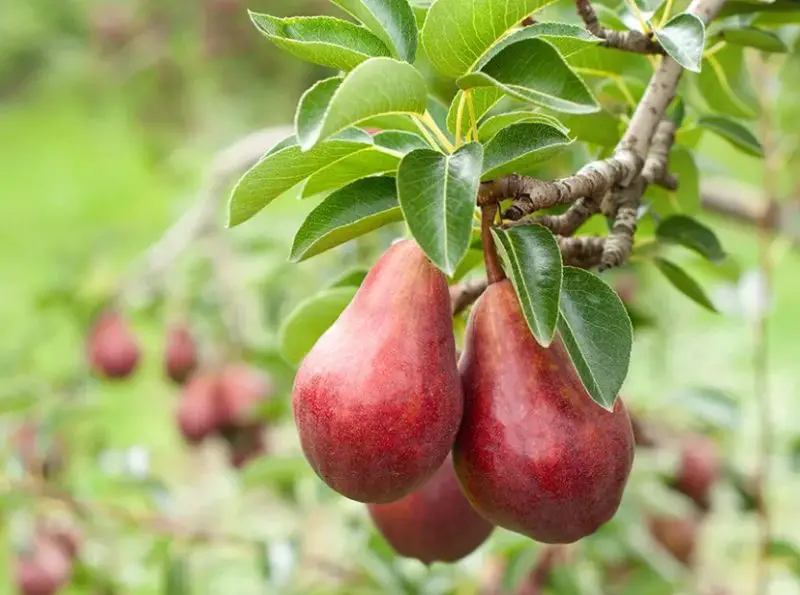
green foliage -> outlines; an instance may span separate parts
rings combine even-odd
[[[572,143],[562,129],[549,124],[530,122],[509,124],[490,139],[485,148],[482,179],[487,180],[498,178],[511,173],[528,174],[534,172],[536,167],[552,159],[566,149]]]
[[[395,57],[413,63],[415,59],[417,47],[417,29],[415,16],[410,5],[407,0],[330,0],[335,4],[358,19],[389,47]]]
[[[673,286],[696,303],[713,312],[717,311],[715,307],[697,281],[677,265],[663,258],[654,258],[654,263],[658,269]]]

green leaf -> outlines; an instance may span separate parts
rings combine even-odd
[[[501,90],[506,94],[519,100],[567,113],[592,113],[598,111],[599,107],[586,85],[570,67],[555,47],[546,41],[536,38],[522,40],[505,47],[493,56],[477,70],[458,79],[457,83],[461,89],[492,86]]]
[[[759,114],[759,107],[750,80],[750,76],[746,67],[742,47],[727,44],[723,47],[704,59],[701,73],[696,79],[698,89],[711,110],[718,113],[741,119],[753,119]]]
[[[231,227],[242,223],[252,217],[273,200],[324,167],[368,146],[365,142],[332,139],[321,143],[308,152],[303,152],[299,146],[292,145],[268,154],[248,171],[244,175],[233,189],[229,206],[228,223]]]
[[[524,40],[536,38],[543,39],[556,48],[561,55],[565,58],[601,43],[603,40],[593,35],[584,28],[576,25],[554,22],[542,22],[520,29],[503,38],[491,47],[480,59],[471,70],[478,71],[506,48]]]
[[[479,138],[482,142],[486,142],[490,140],[501,130],[517,123],[532,122],[547,124],[558,129],[566,135],[570,130],[565,126],[555,117],[530,111],[512,111],[491,116],[482,122],[478,129]]]
[[[413,151],[404,157],[398,170],[397,183],[400,204],[409,228],[416,241],[432,262],[448,275],[452,275],[468,249],[471,237],[472,223],[483,158],[483,147],[476,142],[461,146],[453,155],[446,155],[427,149]]]
[[[421,30],[427,17],[432,0],[411,0],[411,4],[418,28]]]
[[[294,365],[299,364],[321,336],[337,319],[351,301],[359,288],[353,287],[341,287],[322,291],[314,296],[303,301],[286,317],[278,333],[278,341],[281,353],[285,360]]]
[[[738,402],[729,394],[719,389],[711,387],[693,387],[681,391],[673,397],[672,402],[678,404],[681,408],[691,414],[693,419],[703,422],[713,427],[720,427],[731,431],[736,428],[740,419]]]
[[[291,261],[298,262],[309,258],[390,223],[402,220],[402,216],[397,199],[396,183],[393,177],[369,177],[357,181],[333,193],[327,197],[309,214],[295,236],[290,256]]]
[[[696,303],[713,312],[718,312],[713,304],[707,296],[705,292],[695,279],[691,277],[682,269],[673,263],[657,256],[653,261],[657,267],[672,285]]]
[[[357,267],[348,270],[343,273],[332,282],[329,284],[328,288],[349,287],[359,287],[362,283],[369,271],[367,268]]]
[[[353,23],[332,17],[305,17],[281,18],[249,11],[250,18],[259,30],[278,47],[305,61],[347,72],[370,57],[389,56],[390,52],[384,43],[367,29]]]
[[[770,53],[788,53],[789,49],[783,41],[777,35],[772,32],[761,29],[751,26],[746,26],[739,28],[726,28],[721,31],[720,36],[727,42],[736,45],[747,47],[752,47]]]
[[[676,147],[672,152],[669,159],[670,170],[678,177],[679,186],[675,195],[678,205],[683,212],[690,215],[699,212],[701,206],[700,183],[700,175],[692,152],[682,147]]]
[[[525,17],[551,3],[551,0],[504,0],[500,3],[496,0],[437,0],[430,8],[421,36],[423,47],[432,64],[439,72],[452,78],[456,78],[468,72],[471,68],[490,47],[508,31],[519,24]]]
[[[343,187],[357,180],[373,175],[394,172],[399,164],[403,154],[376,146],[370,146],[346,156],[313,174],[304,185],[303,192],[303,197],[315,196],[321,193]]]
[[[417,134],[395,130],[388,130],[376,134],[373,138],[375,144],[381,147],[392,150],[404,155],[416,149],[421,149],[430,148],[426,141]]]
[[[350,126],[368,118],[389,113],[424,113],[427,107],[427,93],[424,79],[412,65],[389,58],[380,57],[367,60],[359,65],[345,77],[335,77],[318,82],[302,96],[295,119],[298,140],[303,150],[309,150],[318,142]]]
[[[506,270],[513,284],[528,326],[539,344],[546,347],[550,345],[554,336],[559,315],[559,303],[562,281],[562,266],[561,253],[555,238],[549,230],[536,224],[507,229],[492,229]]]
[[[470,95],[472,99],[473,108],[475,120],[479,120],[497,104],[503,97],[503,92],[499,89],[495,87],[483,87],[470,90]],[[453,134],[455,134],[458,117],[458,107],[465,92],[460,90],[456,94],[450,106],[447,116],[447,129]],[[461,125],[462,133],[470,129],[472,122],[472,114],[466,104],[462,114]]]
[[[171,555],[165,560],[164,579],[164,595],[189,595],[191,591],[190,587],[189,568],[186,558],[182,556]]]
[[[584,115],[566,115],[560,116],[560,120],[568,127],[571,134],[575,136],[578,140],[606,147],[615,147],[621,138],[619,118],[605,109],[594,114]]]
[[[565,347],[591,398],[603,408],[612,411],[617,396],[627,375],[632,347],[632,326],[625,307],[616,292],[597,276],[585,270],[566,266],[563,271],[563,278],[558,329]]]
[[[656,231],[657,238],[663,242],[681,245],[694,251],[713,262],[720,262],[725,259],[726,255],[718,239],[712,230],[692,218],[681,215],[677,215],[668,218],[661,222]]]
[[[702,20],[692,13],[681,13],[670,19],[663,28],[654,31],[656,37],[664,50],[679,64],[685,69],[695,72],[700,72],[702,56],[705,43],[705,27]]]
[[[533,122],[514,124],[505,128],[496,134],[485,146],[482,180],[490,180],[510,173],[527,174],[534,168],[549,160],[567,148],[572,142],[562,130],[544,123]]]
[[[697,121],[698,125],[714,132],[729,142],[735,147],[750,155],[760,157],[764,157],[763,148],[752,132],[739,123],[724,116],[704,116]]]
[[[359,20],[391,49],[395,57],[410,62],[414,62],[416,55],[418,31],[414,13],[408,0],[330,0],[335,4]]]

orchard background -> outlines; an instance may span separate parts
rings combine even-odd
[[[35,546],[36,519],[49,518],[79,529],[82,539],[69,582],[59,593],[225,593],[558,594],[641,593],[800,593],[800,416],[797,411],[800,258],[797,97],[800,92],[799,7],[785,0],[769,4],[727,3],[740,12],[708,27],[706,55],[715,57],[711,84],[682,83],[687,107],[678,142],[692,155],[699,177],[684,165],[677,193],[656,189],[646,197],[666,213],[692,215],[715,232],[726,255],[713,262],[680,245],[659,245],[660,253],[698,283],[678,283],[716,313],[678,292],[649,261],[654,226],[641,225],[629,264],[601,274],[624,298],[634,323],[634,344],[623,394],[626,406],[657,445],[641,445],[620,512],[606,527],[566,550],[554,550],[499,529],[479,551],[458,564],[430,566],[396,556],[374,530],[363,506],[335,494],[317,478],[300,452],[289,403],[296,363],[342,308],[351,285],[405,229],[396,223],[297,265],[287,261],[294,234],[320,199],[281,198],[247,224],[225,230],[227,199],[235,180],[254,159],[289,133],[298,98],[316,81],[336,74],[283,53],[255,30],[245,9],[277,15],[343,14],[328,2],[260,0],[70,2],[7,0],[0,8],[0,177],[3,181],[0,324],[0,431],[2,438],[0,593],[15,593],[14,562]],[[273,396],[255,413],[265,425],[268,451],[239,470],[230,467],[223,441],[213,437],[197,448],[186,445],[175,421],[181,388],[164,378],[163,357],[166,327],[176,319],[188,320],[205,361],[241,360],[270,374]],[[652,71],[647,60],[642,80],[627,72],[625,63],[613,77],[583,71],[608,119],[564,118],[578,142],[536,171],[537,178],[555,179],[610,153]],[[103,381],[88,371],[85,345],[92,318],[115,298],[143,351],[136,373],[123,382]],[[722,458],[706,511],[673,487],[685,445],[697,445],[697,435],[706,435]],[[652,534],[653,518],[667,514],[688,521],[695,550],[688,563]],[[36,429],[36,455],[59,458],[62,470],[43,478],[12,436],[31,422]],[[596,2],[603,25],[639,27],[630,3]],[[562,0],[534,17],[580,23],[573,3]],[[428,87],[444,102],[453,97],[453,84],[430,78]],[[483,277],[479,257],[470,279]],[[640,3],[645,15],[660,7]],[[676,1],[672,15],[686,8]]]

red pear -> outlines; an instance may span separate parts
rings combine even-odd
[[[179,384],[184,384],[196,367],[198,362],[197,348],[191,332],[185,325],[175,323],[169,326],[167,337],[164,362],[165,373],[170,379]]]
[[[630,420],[622,403],[618,398],[612,413],[592,402],[561,343],[557,340],[546,350],[535,341],[524,318],[510,280],[492,284],[473,309],[466,333],[464,353],[460,362],[465,398],[464,419],[453,451],[456,471],[467,496],[481,514],[495,524],[545,543],[570,543],[592,534],[616,513],[633,463],[634,443]]]
[[[246,426],[233,428],[223,433],[223,435],[229,444],[229,461],[232,466],[237,469],[241,469],[254,459],[259,457],[267,452],[267,447],[265,439],[265,430],[263,424],[251,424]]]
[[[304,453],[317,474],[336,491],[356,501],[380,503],[396,501],[423,484],[441,466],[453,444],[463,411],[463,397],[456,366],[449,293],[444,275],[432,265],[414,242],[408,239],[392,246],[377,262],[344,312],[320,339],[305,358],[294,380],[293,409]]]
[[[693,566],[697,540],[697,524],[694,520],[670,515],[657,515],[649,518],[648,523],[651,535],[658,542],[678,560],[685,565]]]
[[[719,450],[713,440],[703,435],[693,435],[683,443],[681,458],[676,476],[673,483],[673,487],[693,500],[700,509],[707,510],[710,506],[710,498],[712,489],[719,479],[723,467]]]
[[[90,333],[88,340],[88,355],[91,368],[99,376],[110,379],[122,379],[128,377],[136,368],[140,359],[141,352],[137,342],[130,330],[125,319],[116,310],[107,310],[99,315]]]
[[[399,555],[416,558],[426,564],[437,561],[454,562],[473,552],[488,538],[494,527],[474,510],[462,492],[454,471],[451,458],[448,456],[443,465],[426,483],[412,493],[397,501],[384,504],[368,504],[370,516],[380,532]]]
[[[72,561],[69,555],[57,542],[45,535],[38,535],[35,541],[33,551],[16,559],[14,571],[18,590],[21,595],[53,595],[70,581],[72,570]]]
[[[198,443],[217,430],[220,407],[220,395],[218,379],[215,373],[209,372],[202,372],[192,376],[183,389],[180,399],[177,415],[179,429],[186,440],[191,444]]]
[[[271,397],[274,389],[271,380],[268,375],[252,367],[242,364],[229,364],[222,369],[219,377],[220,409],[218,422],[220,426],[238,426],[248,424],[256,407]]]

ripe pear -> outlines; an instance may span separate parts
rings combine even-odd
[[[53,595],[70,581],[73,563],[68,553],[57,542],[46,535],[37,535],[32,551],[17,558],[14,565],[15,581],[20,595]]]
[[[168,329],[164,361],[164,367],[166,375],[177,384],[184,384],[198,364],[198,356],[195,341],[189,328],[183,324],[173,323]]]
[[[612,414],[592,401],[559,339],[546,349],[537,344],[526,323],[510,280],[505,280],[491,285],[475,305],[467,327],[464,352],[459,363],[465,394],[464,419],[453,451],[456,471],[463,489],[476,509],[492,523],[545,543],[571,543],[593,533],[616,513],[632,466],[634,451],[634,440],[630,420],[621,400],[617,399]]]
[[[259,457],[267,452],[267,446],[265,438],[265,429],[263,424],[250,424],[245,426],[232,428],[222,433],[228,444],[229,449],[228,456],[231,466],[237,469],[241,469],[254,459]]]
[[[449,455],[443,465],[427,482],[410,494],[394,502],[382,504],[368,504],[368,511],[378,530],[397,553],[403,556],[417,558],[427,565],[436,561],[454,562],[463,558],[474,551],[488,538],[494,527],[474,510],[461,490],[453,468],[452,460]]]
[[[687,566],[692,566],[694,562],[698,532],[696,520],[668,515],[655,515],[648,518],[648,526],[652,537],[674,556],[678,561]]]
[[[220,395],[218,377],[212,372],[201,372],[192,376],[183,389],[178,407],[177,418],[179,429],[186,440],[191,444],[197,444],[217,430],[220,407]]]
[[[139,362],[141,354],[140,348],[126,321],[119,312],[110,309],[100,314],[90,332],[88,339],[88,354],[90,366],[95,373],[102,377],[109,379],[122,379],[128,377],[135,369]]]
[[[220,371],[219,380],[220,406],[218,423],[220,427],[245,425],[249,423],[255,408],[261,403],[269,399],[274,391],[272,382],[268,375],[252,367],[242,364],[228,364]]]
[[[350,304],[305,357],[296,376],[293,391],[293,410],[304,453],[317,474],[332,488],[352,500],[371,503],[383,503],[398,500],[420,486],[440,468],[452,446],[463,412],[463,396],[456,365],[449,292],[445,278],[412,240],[404,240],[392,246],[372,268]]]
[[[713,440],[706,436],[700,435],[694,435],[687,439],[683,444],[681,457],[678,469],[672,485],[678,491],[689,497],[702,510],[707,510],[710,506],[710,498],[713,487],[719,479],[722,471],[722,463],[719,450]]]

